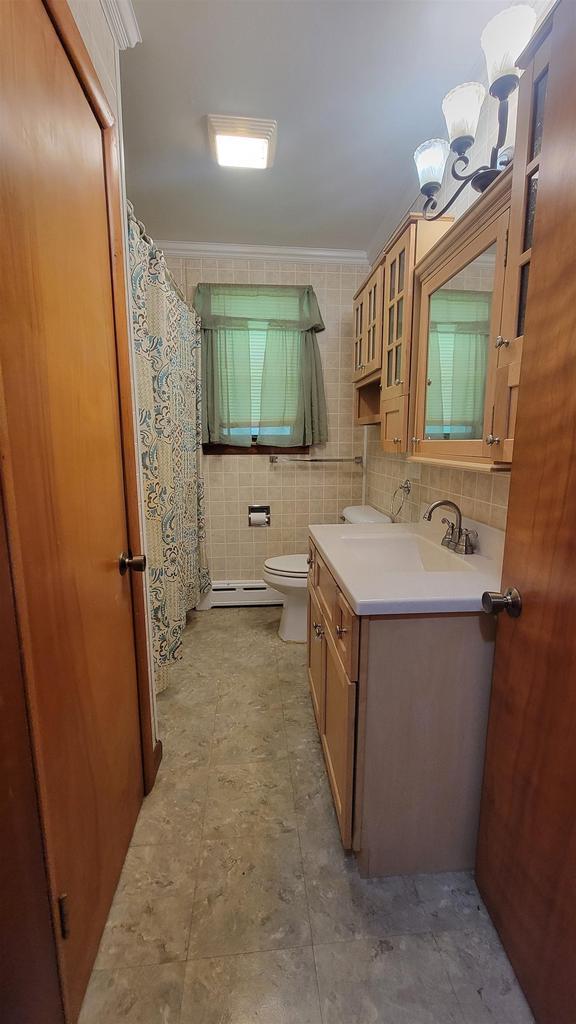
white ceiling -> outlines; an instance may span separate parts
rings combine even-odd
[[[134,0],[143,43],[121,55],[128,194],[153,237],[173,240],[375,250],[419,192],[411,153],[419,142],[444,131],[440,102],[448,88],[484,73],[479,38],[483,25],[510,0],[234,0]],[[206,113],[277,119],[278,143],[274,167],[264,172],[217,167],[210,156],[205,120]]]

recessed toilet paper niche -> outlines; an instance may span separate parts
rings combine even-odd
[[[270,505],[248,505],[248,525],[252,527],[263,527],[270,526],[271,518]]]

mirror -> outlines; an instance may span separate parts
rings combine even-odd
[[[470,440],[483,438],[486,377],[496,259],[495,243],[457,273],[430,296],[429,303],[426,403],[425,412],[425,439],[430,440]]]

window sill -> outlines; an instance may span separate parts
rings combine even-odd
[[[249,447],[220,444],[203,444],[202,448],[205,455],[250,455],[291,454],[308,454],[310,450],[310,446],[304,446],[284,447],[261,445],[252,445]]]

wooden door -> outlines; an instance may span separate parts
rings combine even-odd
[[[353,380],[357,380],[364,376],[365,372],[364,368],[365,358],[365,299],[366,293],[364,288],[354,299],[353,308],[353,345],[354,357]]]
[[[308,622],[308,673],[310,692],[318,728],[322,733],[324,726],[325,692],[325,627],[321,609],[314,592],[309,589]]]
[[[352,824],[354,776],[356,692],[356,684],[348,679],[329,632],[327,633],[325,647],[325,698],[324,727],[321,737],[329,780],[343,844],[346,849],[352,848]]]
[[[380,411],[381,433],[381,445],[384,451],[394,454],[398,454],[407,450],[408,436],[408,395],[381,401]]]
[[[414,263],[415,225],[411,224],[387,254],[385,275],[386,281],[384,309],[384,328],[382,395],[382,403],[400,398],[409,391],[409,368],[407,364],[407,348],[411,334],[412,273]]]
[[[38,787],[63,994],[69,1020],[76,1018],[142,799],[143,791],[131,577],[118,575],[118,557],[128,542],[119,399],[118,366],[111,270],[111,244],[103,131],[46,8],[39,0],[5,0],[0,6],[0,149],[2,156],[0,187],[2,276],[0,306],[1,415],[2,479]]]
[[[550,45],[549,36],[538,49],[533,59],[522,75],[519,94],[514,158],[508,251],[501,330],[498,340],[493,432],[493,436],[498,439],[493,448],[494,458],[499,461],[511,462],[513,453],[530,264],[539,176],[539,169],[544,119]]]
[[[574,54],[576,46],[576,4],[563,0],[554,14],[537,207],[535,221],[502,587],[517,586],[524,601],[521,617],[499,616],[477,863],[478,884],[539,1024],[574,1024],[576,1017],[576,718],[576,410],[575,362],[576,306],[572,295],[576,276],[576,165],[574,159],[576,135],[576,90],[574,86]]]
[[[366,285],[365,292],[365,315],[366,319],[365,332],[365,341],[362,373],[363,377],[373,373],[382,366],[382,318],[383,298],[382,294],[383,282],[383,266],[381,265],[373,273]]]

